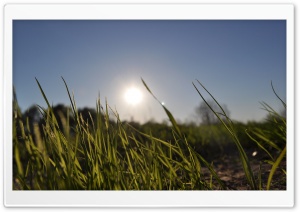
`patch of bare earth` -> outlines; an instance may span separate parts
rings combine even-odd
[[[242,165],[241,161],[238,154],[231,154],[212,160],[213,167],[216,172],[227,188],[227,190],[252,190],[246,178]],[[253,156],[253,151],[246,151],[247,155],[250,161],[250,163],[256,182],[261,182],[261,189],[266,191],[266,187],[269,175],[272,165],[266,162],[267,158],[260,151],[257,155]],[[284,159],[274,173],[273,178],[271,185],[270,190],[286,190],[286,174],[282,170],[282,169],[286,170],[286,160]],[[204,178],[208,183],[212,177],[209,171],[205,166],[202,169],[204,176]],[[212,189],[221,189],[217,181],[213,178],[213,185],[217,185]]]

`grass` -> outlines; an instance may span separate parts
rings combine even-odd
[[[221,109],[222,113],[218,113],[214,110],[212,108],[209,104],[205,99],[199,90],[193,82],[193,84],[198,93],[202,99],[213,112],[217,117],[219,120],[230,134],[231,135],[239,153],[240,157],[246,177],[248,182],[251,187],[251,189],[256,190],[258,189],[257,184],[254,177],[253,172],[251,168],[249,160],[243,148],[235,130],[234,125],[232,121],[228,116],[222,107],[209,91],[198,81],[197,81],[200,85],[212,98],[219,107]],[[225,120],[222,118],[225,117]]]
[[[248,132],[246,132],[249,137],[257,144],[259,148],[263,150],[269,157],[269,159],[264,161],[272,165],[268,178],[266,189],[269,190],[271,186],[271,184],[275,171],[286,156],[286,121],[285,117],[277,112],[270,106],[267,103],[263,102],[261,104],[264,110],[269,113],[268,119],[271,124],[272,128],[267,130],[263,130],[259,128],[255,128],[252,132],[253,136]],[[273,87],[272,82],[271,84],[272,88],[275,95],[281,102],[286,111],[286,103],[278,96]],[[279,153],[276,155],[272,155],[270,151],[275,149]],[[276,135],[278,139],[273,138],[268,135]],[[286,170],[282,168],[282,172],[286,174]]]
[[[143,84],[148,91],[159,103],[171,122],[171,139],[162,139],[149,132],[145,132],[128,123],[121,121],[118,113],[105,102],[104,108],[99,97],[96,102],[96,113],[94,118],[90,112],[87,119],[77,108],[74,96],[70,94],[66,81],[63,79],[70,101],[70,108],[66,114],[56,115],[48,100],[44,91],[36,78],[37,83],[48,108],[38,107],[42,117],[42,122],[31,127],[29,119],[24,120],[14,91],[13,110],[13,121],[14,189],[31,190],[213,190],[226,190],[227,187],[209,161],[192,146],[197,144],[189,142],[189,136],[177,123],[171,112],[157,99],[143,79]],[[255,190],[262,189],[260,175],[255,177],[251,168],[249,159],[240,141],[234,124],[219,104],[203,85],[198,81],[199,85],[210,95],[219,106],[223,113],[218,113],[211,109],[218,118],[226,131],[230,134],[239,154],[247,181],[251,189]],[[250,139],[271,157],[265,162],[273,164],[266,189],[270,189],[273,175],[286,153],[284,145],[271,142],[269,135],[265,135],[258,128],[248,133]],[[274,119],[281,140],[285,140],[285,119],[272,110],[268,105],[264,104],[265,108]],[[278,147],[279,155],[274,156],[268,149],[271,145],[272,149]],[[195,84],[193,85],[203,101],[207,102]],[[205,179],[203,169],[209,170],[210,178]],[[115,122],[111,120],[114,115]],[[72,119],[75,124],[70,124]]]

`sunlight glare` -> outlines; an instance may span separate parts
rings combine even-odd
[[[142,98],[142,94],[140,90],[134,87],[132,87],[128,89],[125,93],[125,101],[129,104],[134,106],[141,102]]]

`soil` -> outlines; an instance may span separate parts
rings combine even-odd
[[[214,170],[215,170],[220,178],[227,187],[227,190],[252,190],[245,176],[241,161],[238,154],[233,154],[231,153],[215,159],[212,161]],[[246,153],[250,161],[250,163],[256,182],[259,182],[259,173],[261,173],[261,189],[266,191],[266,186],[272,165],[265,161],[269,159],[265,153],[254,150],[247,150]],[[286,174],[282,170],[282,169],[286,170],[286,162],[285,157],[276,170],[273,176],[273,179],[269,190],[286,190]],[[208,182],[210,181],[211,175],[209,171],[206,167],[203,167],[202,170],[203,171],[205,180]],[[213,185],[218,185],[217,181],[213,178]],[[221,189],[220,187],[216,187],[213,189]]]

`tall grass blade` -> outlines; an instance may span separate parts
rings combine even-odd
[[[227,115],[223,108],[222,107],[210,92],[197,80],[197,81],[200,85],[209,95],[219,107],[223,113],[222,115],[226,117],[227,124],[222,120],[220,116],[208,103],[203,96],[194,83],[192,83],[194,87],[202,99],[210,109],[217,117],[219,120],[232,136],[234,142],[237,147],[241,160],[245,174],[246,177],[248,182],[252,189],[257,190],[258,188],[257,184],[256,184],[255,180],[250,164],[249,160],[237,136],[234,130],[233,122],[231,120]]]
[[[162,105],[161,101],[158,100],[156,96],[152,93],[150,89],[142,78],[141,79],[144,85],[149,92],[158,102],[163,108],[172,124],[172,125],[174,128],[177,134],[182,138],[182,134],[180,130],[176,121],[170,111],[163,105]]]
[[[37,79],[36,77],[35,79],[41,92],[43,97],[46,102],[47,105],[50,110],[51,110],[51,106],[42,88],[38,80]]]
[[[275,90],[273,86],[272,81],[271,82],[271,86],[273,91],[276,96],[281,102],[284,107],[285,108],[286,108],[286,104],[278,95]]]
[[[273,156],[271,154],[261,143],[262,142],[257,141],[254,137],[251,136],[247,130],[245,130],[245,132],[251,140],[253,140],[259,147],[260,148],[265,152],[267,153],[269,157],[273,160]]]
[[[285,147],[282,152],[281,152],[279,156],[276,160],[272,166],[269,176],[268,175],[267,188],[265,189],[269,190],[270,188],[273,176],[276,170],[280,164],[281,160],[282,161],[286,154],[286,147]]]

